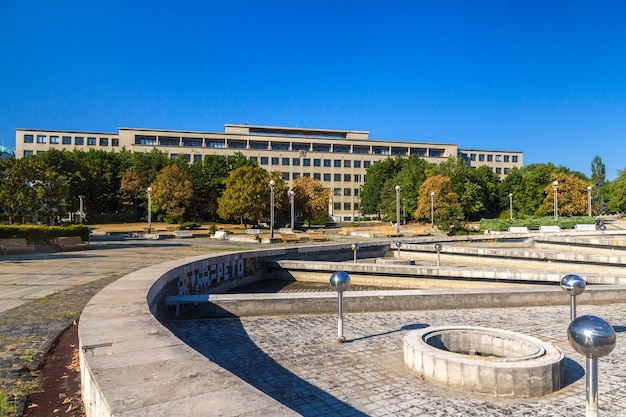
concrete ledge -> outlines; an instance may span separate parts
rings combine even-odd
[[[538,288],[446,290],[354,291],[343,292],[344,308],[345,313],[409,311],[484,308],[503,308],[564,305],[564,308],[570,304],[570,297],[559,288]],[[244,317],[281,315],[335,314],[337,310],[337,294],[331,291],[320,293],[254,294],[211,294],[202,315],[197,309],[195,313],[205,317]],[[626,286],[588,286],[586,291],[576,299],[578,304],[600,305],[626,302]]]
[[[104,289],[91,300],[81,315],[79,333],[82,396],[87,417],[106,417],[204,415],[208,414],[226,416],[245,415],[297,416],[297,414],[239,378],[229,373],[189,347],[174,335],[158,321],[151,310],[165,287],[187,269],[201,266],[210,259],[218,259],[223,262],[241,255],[230,253],[213,256],[204,256],[165,263],[129,274]]]

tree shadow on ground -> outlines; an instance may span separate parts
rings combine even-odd
[[[171,321],[166,324],[181,340],[210,360],[282,404],[303,416],[308,417],[324,415],[341,415],[363,417],[367,415],[332,394],[313,385],[285,368],[269,356],[250,339],[240,320],[236,318],[230,319],[209,319],[185,321]]]

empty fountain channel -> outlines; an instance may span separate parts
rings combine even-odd
[[[510,331],[488,328],[460,326],[461,327],[435,327],[412,331],[404,337],[404,360],[407,367],[412,373],[435,385],[456,391],[507,398],[524,398],[544,396],[560,389],[564,381],[563,353],[557,348],[536,338]]]

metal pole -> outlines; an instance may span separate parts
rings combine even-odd
[[[152,233],[151,232],[151,200],[152,188],[150,187],[149,186],[147,190],[148,202],[148,234]]]
[[[435,192],[431,192],[431,228],[434,228],[434,200]]]
[[[83,200],[84,196],[82,195],[78,195],[80,204],[79,207],[80,223],[82,224],[84,221],[84,215]]]
[[[586,361],[586,417],[597,417],[598,415],[598,358],[587,356]]]
[[[397,222],[396,225],[396,231],[399,236],[400,232],[400,190],[401,190],[400,186],[396,185],[395,187],[396,193],[396,218]]]
[[[591,195],[592,187],[590,186],[587,187],[588,199],[588,216],[591,217],[592,215],[592,200]]]
[[[289,193],[291,202],[291,226],[292,230],[295,230],[295,222],[294,224],[295,218],[295,193],[292,189]]]
[[[513,194],[511,193],[509,194],[510,206],[510,220],[512,220],[513,214],[513,210],[512,206],[513,202]]]
[[[338,318],[339,316],[338,323],[338,341],[342,341],[346,339],[345,338],[343,332],[343,305],[342,307],[343,301],[343,294],[340,290],[340,292],[338,292]]]
[[[555,180],[553,183],[554,195],[554,220],[557,221],[558,221],[558,181]]]
[[[576,297],[575,295],[571,295],[570,300],[570,311],[571,321],[573,321],[576,317]]]
[[[271,180],[269,183],[271,191],[270,206],[270,242],[271,244],[274,238],[274,189],[275,181]]]

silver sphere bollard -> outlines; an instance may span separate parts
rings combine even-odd
[[[568,327],[568,339],[571,346],[579,353],[586,356],[586,417],[597,417],[598,413],[598,383],[597,358],[608,355],[614,348],[616,343],[616,335],[612,326],[602,319],[598,317],[590,315],[584,315],[573,320]]]
[[[563,290],[570,295],[570,306],[571,320],[573,321],[576,317],[576,296],[582,294],[585,290],[586,285],[584,280],[580,276],[573,274],[568,274],[561,279],[560,285]]]
[[[601,228],[601,238],[604,239],[604,234],[606,229],[606,225],[602,224],[604,225],[601,225],[600,230]]]
[[[330,278],[330,282],[331,288],[338,292],[338,335],[337,339],[338,343],[342,343],[345,339],[343,332],[343,292],[347,290],[350,286],[350,276],[346,272],[342,271],[338,271],[333,273]]]
[[[434,248],[437,253],[437,266],[440,266],[440,253],[442,250],[442,244],[438,243],[437,242],[434,246]]]
[[[357,261],[357,252],[359,249],[359,245],[358,243],[354,243],[351,246],[351,250],[352,248],[354,254],[353,256],[353,260],[355,264]]]
[[[397,249],[397,256],[399,260],[400,258],[400,249],[402,245],[402,241],[397,241],[396,240],[395,245]]]

